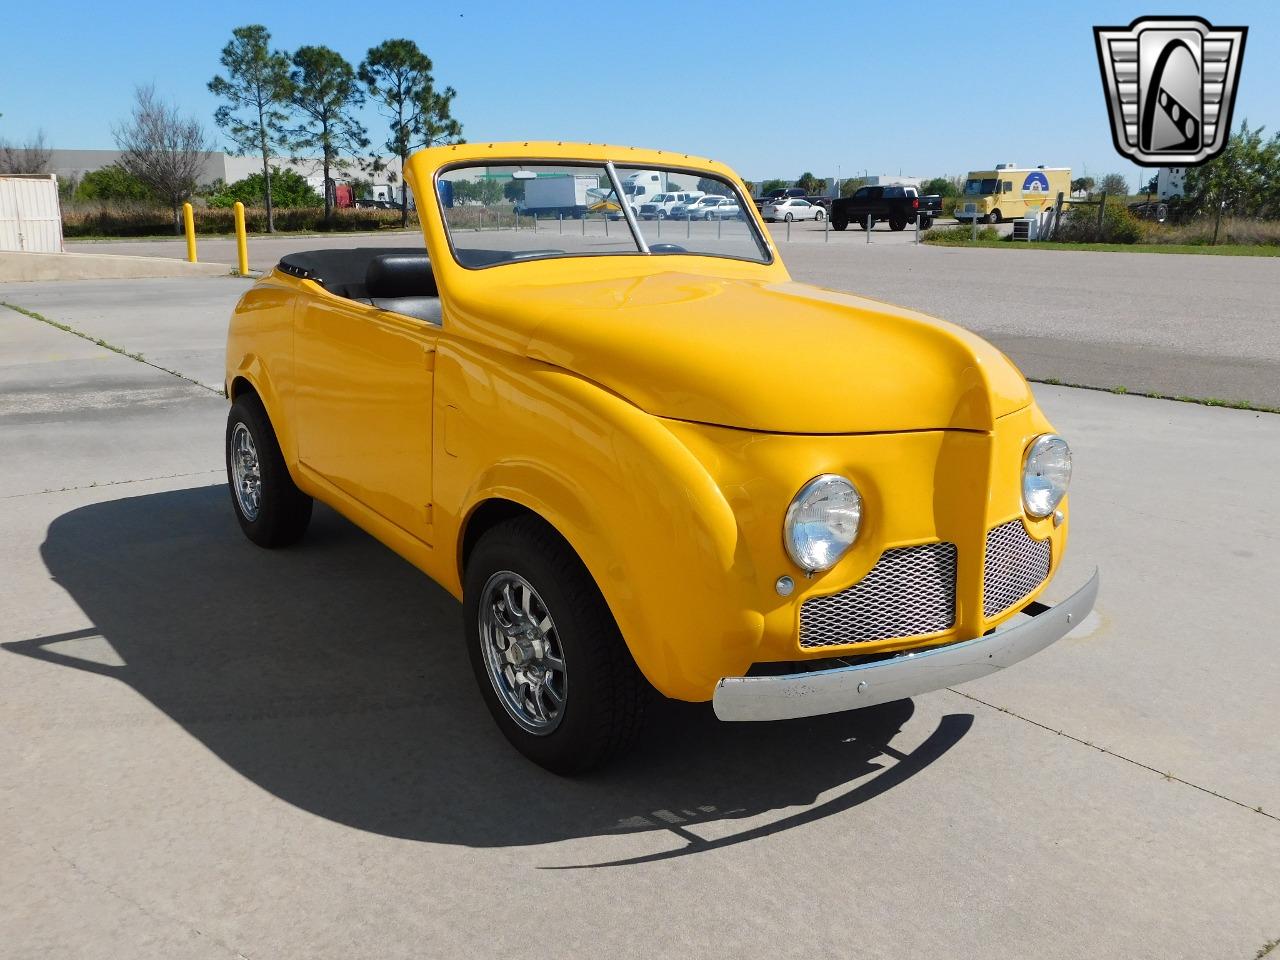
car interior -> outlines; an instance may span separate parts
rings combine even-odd
[[[279,260],[278,269],[287,274],[315,282],[330,294],[437,325],[441,324],[441,301],[429,257],[422,248],[378,248],[363,247],[348,249],[321,249],[287,254]],[[516,251],[473,249],[457,249],[455,253],[462,266],[476,269],[514,261],[566,254],[564,250],[550,248]],[[685,247],[670,243],[648,244],[652,254],[687,253]]]

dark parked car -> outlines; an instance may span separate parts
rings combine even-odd
[[[844,230],[851,222],[865,229],[880,221],[887,221],[892,230],[900,231],[919,217],[921,229],[928,229],[941,212],[942,198],[936,195],[921,197],[913,186],[863,186],[851,196],[834,200],[831,206],[831,226],[837,230]]]

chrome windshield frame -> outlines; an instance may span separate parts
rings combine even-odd
[[[627,223],[641,254],[649,256],[651,252],[640,230],[631,205],[622,187],[612,160],[607,160],[605,164],[605,168],[618,200]]]

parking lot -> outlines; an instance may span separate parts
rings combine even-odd
[[[6,560],[0,583],[0,803],[4,956],[174,957],[705,956],[1250,958],[1280,933],[1280,903],[1271,880],[1280,861],[1280,700],[1270,612],[1280,548],[1280,416],[1039,384],[1036,397],[1075,450],[1071,550],[1048,599],[1064,596],[1098,565],[1104,573],[1098,610],[1082,628],[1043,654],[979,683],[856,713],[770,725],[718,725],[707,708],[671,703],[656,711],[636,756],[583,780],[556,779],[509,749],[486,714],[465,661],[458,604],[393,554],[324,508],[302,546],[269,556],[246,543],[232,517],[223,472],[222,346],[227,315],[246,282],[230,278],[0,285],[0,299],[83,333],[83,337],[0,307],[0,543]],[[1274,264],[1266,259],[915,248],[908,234],[824,233],[808,224],[771,230],[796,278],[903,304],[977,329],[1037,378],[1280,405],[1280,335],[1274,323]],[[418,242],[393,236],[253,240],[252,264],[264,268],[293,248]],[[165,241],[93,246],[147,255],[177,254]],[[205,259],[234,261],[229,241],[201,241]]]

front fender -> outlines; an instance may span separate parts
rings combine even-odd
[[[470,347],[442,346],[437,364],[437,414],[443,428],[435,459],[434,482],[438,530],[460,545],[467,520],[482,503],[497,497],[523,505],[551,523],[577,552],[598,585],[641,671],[661,693],[679,699],[708,700],[720,676],[749,664],[762,630],[762,617],[750,611],[733,588],[752,563],[742,545],[734,512],[702,463],[659,420],[595,384],[548,365],[504,356],[497,362]],[[447,573],[458,583],[463,575],[457,567]]]

